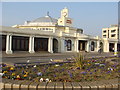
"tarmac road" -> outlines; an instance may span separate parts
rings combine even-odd
[[[8,55],[4,55],[3,53],[2,59],[1,57],[3,63],[12,64],[13,65],[15,63],[26,63],[29,59],[30,61],[31,62],[48,62],[51,60],[49,59],[58,60],[66,60],[68,58],[72,58],[77,54],[75,53],[57,53],[53,54],[47,53],[39,54],[41,53],[29,54],[30,53],[26,54],[24,51],[24,53],[20,53],[11,55],[12,56]],[[82,53],[84,54],[86,58],[99,57],[105,57],[114,56],[113,53],[103,53],[101,54],[93,52],[94,53]]]

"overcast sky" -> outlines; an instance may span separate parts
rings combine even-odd
[[[2,25],[5,26],[11,26],[17,24],[23,24],[25,20],[30,21],[40,17],[46,16],[47,11],[49,11],[50,16],[54,18],[59,18],[60,16],[60,11],[65,7],[67,7],[69,10],[69,17],[73,19],[74,21],[73,27],[83,28],[85,34],[87,34],[91,35],[96,36],[96,35],[101,36],[101,29],[105,27],[109,27],[111,23],[112,24],[118,24],[118,3],[116,2],[70,2],[72,3],[68,2],[3,2],[2,5]]]

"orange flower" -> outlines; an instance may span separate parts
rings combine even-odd
[[[25,77],[27,77],[26,73],[24,76]]]

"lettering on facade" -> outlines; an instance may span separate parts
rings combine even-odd
[[[67,20],[66,23],[68,23],[72,24],[72,21],[71,20]]]

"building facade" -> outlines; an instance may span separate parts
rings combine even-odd
[[[105,52],[120,51],[120,33],[118,25],[109,25],[111,26],[107,28],[103,28],[102,31],[102,37],[106,46],[104,49]]]
[[[117,43],[117,46],[119,41],[116,37],[115,39],[107,38],[107,35],[106,38],[101,38],[97,36],[95,37],[88,35],[84,34],[82,29],[73,27],[73,19],[69,17],[69,10],[66,8],[65,8],[61,10],[61,14],[60,18],[56,19],[51,17],[48,12],[47,15],[45,17],[41,17],[36,19],[32,21],[24,21],[26,22],[22,25],[15,25],[11,27],[6,27],[2,26],[0,29],[0,36],[2,39],[2,46],[1,50],[4,51],[6,51],[7,54],[11,54],[15,51],[28,51],[29,53],[33,53],[41,51],[46,51],[51,53],[64,52],[77,52],[81,51],[92,52],[99,52],[97,51],[101,48],[105,52],[109,52],[109,47],[105,47],[110,45],[108,44],[111,42]],[[118,46],[116,48],[116,44],[114,45],[115,49],[118,49]]]
[[[120,37],[118,25],[110,25],[110,27],[108,28],[103,28],[102,31],[102,38],[106,38],[115,39],[120,39]]]

